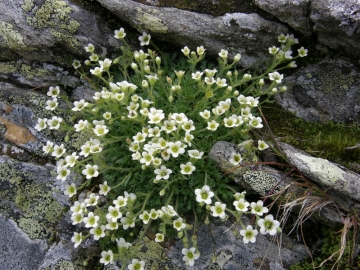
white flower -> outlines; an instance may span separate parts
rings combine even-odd
[[[289,50],[285,52],[285,58],[287,59],[291,59],[294,57],[291,56],[292,52],[293,51]]]
[[[98,170],[98,166],[97,165],[93,165],[87,164],[84,170],[82,170],[82,175],[83,173],[86,177],[86,179],[90,179],[94,177],[97,177],[99,174]]]
[[[235,207],[237,211],[244,212],[248,211],[248,206],[250,205],[246,200],[245,202],[244,198],[239,198],[238,200],[233,202],[233,204]]]
[[[214,78],[212,77],[205,77],[204,82],[209,85],[211,85],[215,83],[216,82]]]
[[[143,222],[144,224],[148,224],[148,223],[150,219],[150,215],[149,215],[148,211],[144,211],[143,213],[139,215],[139,217]]]
[[[239,164],[242,160],[242,159],[241,155],[235,152],[233,152],[230,157],[229,162],[235,166]]]
[[[146,33],[147,32],[143,32],[142,36],[141,36],[138,38],[141,43],[140,44],[141,46],[148,45],[149,45],[151,37],[151,35]]]
[[[94,235],[94,240],[98,240],[103,237],[105,236],[105,226],[104,225],[97,227],[93,227],[90,231],[90,233]]]
[[[211,204],[212,200],[211,198],[214,196],[214,191],[213,193],[208,185],[204,185],[201,189],[195,189],[196,201],[202,203],[200,202],[204,202],[206,204]]]
[[[298,48],[298,53],[300,57],[304,57],[308,55],[307,54],[308,50],[303,47],[302,46],[299,50]]]
[[[124,31],[124,28],[120,28],[119,30],[115,30],[114,32],[114,36],[116,39],[120,39],[121,40],[125,38],[126,34]]]
[[[45,146],[44,145],[42,149],[45,154],[47,154],[51,153],[54,149],[53,150],[54,143],[50,141],[47,141],[46,145]]]
[[[166,180],[170,177],[169,176],[172,172],[172,170],[167,168],[165,167],[167,166],[161,166],[160,169],[155,169],[154,172],[156,175],[156,180],[160,180],[162,179]]]
[[[64,194],[70,197],[74,196],[77,192],[76,187],[74,183],[70,184],[72,185],[66,185],[65,189]]]
[[[74,234],[72,238],[71,237],[71,241],[75,243],[74,246],[76,249],[79,246],[83,239],[82,234],[83,233],[80,233],[74,232]]]
[[[99,194],[102,195],[106,196],[111,189],[108,185],[106,180],[104,183],[99,185],[100,189]]]
[[[280,222],[276,220],[274,220],[273,215],[268,215],[263,219],[259,219],[257,224],[260,226],[260,233],[265,235],[265,234],[269,233],[270,235],[274,235],[278,232],[277,231],[278,226],[279,228]]]
[[[98,202],[99,196],[94,193],[91,193],[88,198],[85,199],[86,206],[96,206]]]
[[[53,150],[52,152],[52,156],[55,156],[56,158],[60,158],[66,151],[65,147],[64,149],[64,144],[59,145],[61,146],[55,145]]]
[[[89,58],[91,60],[89,61],[96,62],[99,60],[99,56],[97,54],[93,53],[92,53]]]
[[[92,145],[88,142],[85,143],[85,144],[81,146],[81,153],[80,151],[79,155],[86,157],[91,153],[91,147]]]
[[[205,50],[203,46],[199,46],[198,48],[197,46],[197,51],[198,55],[203,55],[206,49]]]
[[[183,256],[184,254],[183,261],[185,261],[186,265],[193,266],[195,262],[199,257],[200,256],[198,252],[197,253],[195,247],[191,247],[190,249],[184,248],[183,247],[182,252]]]
[[[194,137],[191,133],[187,131],[185,134],[185,136],[183,140],[189,145],[187,146],[191,146],[191,141],[192,141]]]
[[[59,86],[54,86],[56,87],[50,86],[48,90],[47,95],[53,98],[55,98],[59,95],[60,91],[60,90]]]
[[[155,238],[155,242],[159,242],[159,243],[164,241],[165,237],[164,234],[160,233],[156,233]]]
[[[107,219],[113,221],[111,222],[116,222],[118,219],[122,217],[122,214],[119,209],[119,206],[114,206],[116,207],[110,206],[108,208],[108,214],[106,216]]]
[[[187,162],[186,164],[181,164],[180,166],[182,175],[183,174],[192,174],[192,173],[196,168],[197,167],[193,166],[191,162]]]
[[[186,223],[184,223],[182,218],[180,216],[178,219],[173,221],[173,228],[174,228],[178,231],[179,231],[185,228],[186,227]]]
[[[107,223],[105,226],[106,229],[109,230],[117,230],[118,228],[119,223],[117,221],[113,222],[110,218],[109,220],[108,218]]]
[[[74,167],[75,165],[76,160],[78,160],[79,156],[76,155],[76,152],[73,152],[72,154],[65,157],[66,165],[66,166],[70,167]]]
[[[204,152],[201,151],[201,152],[197,150],[188,150],[188,153],[191,158],[200,159],[201,159],[204,153]]]
[[[183,147],[181,142],[179,141],[175,142],[169,142],[168,145],[169,149],[168,147],[167,152],[173,156],[173,157],[177,157],[180,155],[178,154],[183,154],[185,151],[184,147]]]
[[[275,71],[275,72],[267,74],[269,75],[269,79],[278,83],[282,83],[281,82],[283,78],[283,75]]]
[[[126,217],[122,217],[121,220],[122,226],[123,224],[123,229],[126,230],[130,227],[133,228],[135,225],[135,220],[131,215],[129,212],[127,212]]]
[[[75,69],[79,69],[77,68],[81,67],[81,64],[79,60],[74,60],[72,63],[72,64],[74,68]]]
[[[48,119],[46,118],[40,118],[39,117],[38,122],[35,127],[36,130],[40,131],[47,128],[47,124],[46,123]]]
[[[222,219],[224,219],[226,216],[225,212],[226,206],[226,204],[222,204],[221,202],[216,202],[215,205],[210,207],[211,212],[212,210],[212,214],[214,217],[218,217],[217,216],[221,218]]]
[[[195,81],[200,81],[203,74],[203,72],[201,72],[197,71],[196,73],[192,73],[192,79],[197,80]]]
[[[186,46],[182,49],[181,50],[185,56],[189,56],[190,52],[190,49]]]
[[[246,230],[240,230],[240,236],[241,234],[244,238],[243,239],[244,243],[248,243],[250,242],[254,243],[256,240],[256,236],[258,235],[258,231],[255,229],[250,225],[249,224],[246,228]]]
[[[140,163],[145,164],[147,166],[149,166],[153,160],[154,159],[154,155],[153,157],[152,153],[144,152],[142,154],[142,158],[140,159]]]
[[[221,87],[226,87],[227,86],[226,79],[225,78],[221,79],[222,78],[217,78],[216,83],[218,86],[218,87],[223,88]]]
[[[268,208],[263,206],[263,203],[260,199],[257,203],[253,202],[251,204],[251,209],[252,207],[251,213],[254,214],[259,215],[257,216],[262,216],[264,212],[265,213],[269,212],[268,211]]]
[[[222,58],[225,59],[228,57],[228,51],[224,49],[221,49],[221,50],[218,55]]]
[[[260,117],[254,117],[250,119],[249,123],[252,127],[257,128],[261,128],[263,127],[262,120]]]
[[[134,141],[135,142],[139,143],[140,142],[144,142],[146,137],[149,136],[145,133],[138,132],[135,136],[132,137]]]
[[[54,98],[51,100],[46,101],[46,105],[48,105],[44,108],[47,110],[54,111],[57,107],[58,105],[57,98]]]
[[[279,48],[275,46],[273,46],[268,49],[270,54],[275,55],[279,50]]]
[[[49,127],[49,129],[59,129],[60,125],[60,124],[63,120],[62,118],[55,116],[53,116],[52,119],[48,119],[47,122],[47,123]]]
[[[162,207],[160,213],[159,211],[159,216],[162,217],[162,215],[175,216],[177,215],[177,213],[171,205],[166,205],[168,206],[164,206]]]
[[[65,166],[60,166],[62,167],[58,167],[57,170],[58,175],[56,179],[59,180],[65,181],[67,177],[70,173],[70,170]]]
[[[83,213],[73,213],[71,217],[72,222],[73,221],[72,225],[75,225],[81,223],[83,220]]]
[[[176,130],[176,124],[175,120],[166,120],[161,128],[161,130],[163,130],[167,133],[171,133],[171,132]]]
[[[95,216],[93,212],[88,213],[88,216],[83,219],[84,224],[85,222],[85,227],[88,228],[92,227],[96,227],[98,226],[99,216]]]
[[[262,140],[258,140],[258,149],[261,151],[266,149],[270,147],[268,146],[270,145],[266,144],[266,142]]]
[[[149,215],[152,220],[156,220],[159,216],[159,211],[155,210],[156,209],[151,209]]]
[[[85,47],[86,52],[88,52],[93,53],[95,49],[95,47],[90,43],[86,46]]]
[[[144,261],[140,261],[137,259],[133,259],[131,264],[129,265],[128,266],[128,270],[144,270],[145,268],[145,263]]]
[[[108,130],[106,125],[96,125],[94,129],[93,128],[94,133],[98,136],[102,136],[108,133],[110,131]]]
[[[247,96],[249,97],[246,97],[246,104],[250,106],[251,107],[257,107],[259,103],[259,97],[255,98],[251,96]]]
[[[117,245],[119,248],[123,248],[127,249],[132,246],[132,244],[128,242],[126,242],[124,238],[119,238],[121,239],[116,239]]]
[[[282,35],[281,33],[278,37],[278,41],[281,43],[286,43],[288,36],[287,36],[282,33]]]
[[[116,206],[121,207],[123,207],[127,205],[127,202],[128,198],[124,198],[123,196],[118,196],[116,200],[113,200],[113,204]]]
[[[230,127],[235,127],[238,121],[237,117],[236,116],[234,117],[232,116],[228,118],[224,118],[224,123],[225,127],[232,128]]]
[[[93,74],[93,75],[101,77],[103,70],[103,68],[101,67],[95,67],[94,69],[90,69],[91,74]]]
[[[74,206],[71,206],[70,210],[74,213],[80,213],[80,214],[85,212],[86,210],[86,208],[85,203],[80,203],[79,201],[75,201],[73,205]]]
[[[190,131],[195,130],[195,127],[192,120],[186,120],[188,121],[183,121],[182,126],[181,124],[182,129],[189,132]]]
[[[79,100],[81,101],[75,101],[74,104],[74,108],[72,108],[72,111],[80,111],[82,110],[90,104],[83,99]]]
[[[204,110],[204,111],[199,113],[200,116],[206,120],[210,118],[211,114],[212,113],[208,110]]]
[[[102,258],[100,259],[100,263],[104,264],[105,265],[106,265],[113,262],[113,253],[110,249],[107,251],[103,251],[101,254]]]
[[[208,124],[207,129],[213,131],[215,131],[219,125],[219,123],[218,123],[214,120],[210,121],[206,124]]]

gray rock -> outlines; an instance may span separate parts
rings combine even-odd
[[[359,58],[360,54],[359,46],[360,42],[360,33],[359,29],[360,23],[360,5],[358,0],[318,0],[316,1],[311,1],[311,11],[310,18],[313,25],[313,31],[317,34],[318,42],[338,51],[343,52],[351,57]]]
[[[287,92],[275,96],[276,101],[284,108],[292,112],[297,116],[309,121],[325,122],[329,121],[340,122],[360,122],[360,86],[359,71],[354,65],[347,61],[342,59],[326,59],[316,64],[307,66],[297,71],[291,76],[284,78],[289,87]]]
[[[98,0],[101,4],[129,24],[140,31],[146,31],[159,39],[170,42],[179,46],[187,46],[191,49],[196,49],[196,47],[202,45],[206,48],[208,53],[215,55],[222,49],[228,49],[231,56],[241,52],[242,56],[242,64],[247,66],[268,56],[268,48],[278,43],[276,37],[281,33],[286,33],[290,30],[281,24],[265,20],[256,14],[247,14],[241,13],[227,14],[221,17],[216,17],[208,15],[195,13],[174,8],[165,8],[148,6],[128,0],[119,1],[111,0]]]
[[[260,8],[270,13],[283,22],[287,24],[297,31],[301,33],[306,36],[310,36],[312,33],[312,27],[310,19],[310,10],[311,0],[297,0],[293,1],[275,0],[255,0],[254,3]]]
[[[307,177],[324,190],[326,190],[326,194],[330,195],[330,199],[341,206],[343,209],[355,211],[360,211],[360,175],[359,175],[325,159],[313,157],[305,152],[285,143],[280,143],[281,148],[285,154],[290,164],[294,165],[301,173]]]
[[[307,252],[305,246],[294,242],[285,235],[279,238],[280,246],[277,245],[273,237],[269,237],[259,234],[255,244],[244,244],[242,240],[238,238],[240,227],[234,227],[231,221],[217,222],[209,226],[201,225],[197,231],[198,246],[201,254],[199,260],[195,263],[194,267],[185,268],[182,260],[181,251],[183,247],[180,241],[176,242],[174,246],[170,248],[169,254],[169,260],[181,269],[194,269],[198,270],[207,269],[224,269],[229,270],[234,269],[246,269],[251,270],[260,269],[286,269],[307,257]],[[250,224],[250,218],[242,218],[243,224]],[[213,255],[216,259],[212,262]]]

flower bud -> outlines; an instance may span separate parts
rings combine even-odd
[[[236,54],[234,57],[234,62],[239,62],[241,58],[241,54]]]
[[[262,87],[263,85],[264,87],[265,81],[264,83],[264,79],[260,79],[258,83],[258,85]]]
[[[183,236],[183,230],[182,230],[178,232],[178,237],[180,240]]]
[[[145,67],[144,65],[144,70],[146,73],[150,73],[150,68],[147,64]]]
[[[226,75],[228,78],[232,77],[232,72],[230,71],[229,70],[226,74]]]
[[[149,60],[147,59],[144,60],[144,65],[149,65]]]
[[[237,90],[236,91],[235,90],[233,94],[235,95],[233,96],[238,96],[239,95],[239,91]]]
[[[277,93],[278,91],[279,90],[275,87],[270,91],[273,93]]]
[[[159,65],[161,64],[161,58],[157,56],[155,59],[156,64]]]
[[[135,63],[131,63],[131,68],[136,71],[137,69],[138,71],[138,65]]]
[[[85,62],[85,65],[90,66],[91,65],[91,61],[89,60],[85,60],[84,64]]]
[[[149,85],[148,81],[144,80],[142,82],[142,87],[144,88],[148,88],[149,86]]]
[[[287,87],[286,86],[282,86],[280,89],[280,92],[286,92],[287,91]]]
[[[207,91],[206,94],[207,99],[208,98],[211,98],[213,95],[213,91],[209,90],[211,91]]]
[[[161,197],[165,195],[165,189],[162,189],[159,193],[159,194]]]
[[[140,59],[140,53],[137,51],[135,51],[134,54],[134,59],[137,61],[141,60]]]
[[[172,103],[174,99],[172,95],[171,96],[170,95],[168,99],[170,103]]]

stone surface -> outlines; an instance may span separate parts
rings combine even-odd
[[[173,43],[180,47],[188,46],[191,49],[196,49],[196,47],[202,45],[207,49],[207,54],[216,55],[222,49],[226,48],[231,56],[241,52],[242,56],[242,65],[247,66],[268,56],[268,48],[277,43],[276,37],[281,33],[286,33],[290,30],[285,26],[278,23],[266,20],[256,14],[234,13],[218,17],[204,14],[200,14],[172,8],[147,6],[130,0],[117,1],[113,0],[98,0],[103,6],[115,14],[120,18],[141,32],[146,31],[156,38]]]
[[[316,1],[311,1],[311,8],[310,19],[313,26],[313,30],[317,35],[317,41],[320,43],[345,54],[350,57],[355,57],[359,60],[360,54],[359,46],[360,42],[360,33],[359,29],[360,23],[360,3],[356,0],[318,0]]]
[[[285,79],[288,86],[288,91],[275,96],[275,98],[282,107],[292,112],[297,116],[301,117],[308,121],[327,122],[327,121],[342,122],[360,122],[360,88],[359,69],[350,62],[342,59],[325,59],[318,63],[304,67]]]
[[[311,1],[309,0],[297,0],[293,1],[283,0],[255,0],[254,2],[259,8],[268,12],[275,16],[276,18],[292,27],[295,30],[306,36],[310,36],[312,33],[312,27],[310,19]]]
[[[281,148],[285,154],[290,164],[294,165],[300,172],[318,185],[329,194],[331,199],[333,200],[343,208],[347,210],[360,211],[360,175],[359,175],[325,159],[313,157],[305,152],[285,143],[280,143]]]

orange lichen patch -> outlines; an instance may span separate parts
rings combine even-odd
[[[33,135],[32,135],[30,131],[26,128],[18,125],[1,116],[0,117],[0,124],[4,124],[6,128],[6,132],[3,134],[4,138],[16,144],[16,145],[25,144],[29,142],[30,141],[35,141],[38,139]]]
[[[13,107],[7,104],[3,103],[1,107],[1,109],[7,113],[8,114],[10,114],[12,112],[13,108]]]

